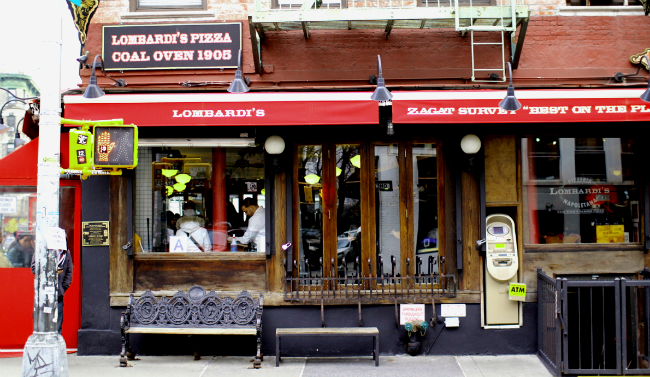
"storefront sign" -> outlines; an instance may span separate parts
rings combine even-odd
[[[371,92],[338,93],[334,91],[325,93],[256,93],[236,94],[224,93],[198,94],[109,94],[99,98],[88,100],[79,95],[65,96],[66,116],[77,119],[112,119],[118,115],[127,123],[136,124],[140,127],[153,126],[249,126],[332,125],[379,124],[379,106],[377,102],[370,99]]]
[[[109,221],[96,221],[94,222],[82,222],[82,246],[109,246]]]
[[[103,55],[105,70],[185,69],[210,68],[236,68],[238,61],[238,52],[241,48],[241,23],[203,23],[199,24],[141,25],[117,26],[103,26]]]
[[[518,111],[507,111],[498,107],[499,103],[505,96],[505,91],[486,90],[482,91],[432,91],[410,92],[393,92],[393,123],[535,123],[558,122],[603,122],[626,121],[650,121],[650,105],[639,98],[644,89],[604,90],[542,90],[538,91],[528,90],[516,90],[515,95],[523,107]]]

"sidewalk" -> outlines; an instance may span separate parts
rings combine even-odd
[[[362,376],[393,377],[398,375],[437,377],[545,377],[551,376],[536,355],[486,356],[424,356],[412,357],[407,355],[391,356],[380,356],[380,365],[376,368],[371,358],[283,358],[280,367],[275,368],[275,357],[265,357],[261,369],[252,369],[252,357],[204,357],[199,361],[194,361],[192,356],[144,356],[129,363],[129,367],[119,368],[119,356],[79,356],[71,353],[68,357],[68,369],[70,377],[111,377],[115,376],[198,377],[219,376],[254,377],[311,377]],[[17,377],[21,375],[22,357],[0,359],[0,377]]]

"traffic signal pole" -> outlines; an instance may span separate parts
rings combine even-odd
[[[44,23],[41,27],[43,40],[39,54],[43,65],[42,69],[47,71],[41,85],[37,184],[37,200],[35,241],[34,320],[33,334],[29,337],[24,348],[22,364],[22,376],[45,376],[68,377],[66,346],[64,339],[57,331],[57,266],[57,250],[47,250],[46,231],[48,227],[59,227],[60,130],[61,126],[60,118],[61,106],[60,82],[62,37],[62,0],[43,1],[38,8],[31,11],[44,13]]]

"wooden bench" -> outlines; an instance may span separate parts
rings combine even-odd
[[[130,341],[130,334],[174,334],[197,335],[255,335],[257,340],[257,352],[254,362],[254,368],[260,368],[262,359],[261,347],[263,296],[256,300],[246,291],[241,292],[236,298],[226,297],[220,297],[212,290],[208,294],[202,286],[194,286],[186,292],[180,291],[170,298],[164,296],[158,300],[151,291],[147,291],[137,299],[130,295],[128,304],[121,317],[122,350],[120,356],[120,367],[127,367],[127,360],[133,360],[135,356],[131,350]],[[194,355],[196,360],[201,359],[196,349]]]
[[[328,337],[331,336],[342,337],[353,336],[357,337],[368,336],[373,336],[373,358],[375,362],[375,366],[379,366],[379,330],[375,327],[346,327],[342,328],[276,328],[276,367],[278,367],[281,359],[281,337],[288,337],[322,336]]]

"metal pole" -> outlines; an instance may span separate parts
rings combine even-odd
[[[41,12],[48,15],[42,28],[43,41],[40,55],[45,57],[43,68],[48,70],[46,78],[41,84],[41,102],[37,181],[37,199],[35,243],[34,320],[34,331],[25,345],[22,363],[22,376],[47,375],[61,377],[68,377],[66,346],[64,339],[57,331],[57,254],[55,250],[48,250],[45,236],[47,227],[59,227],[59,185],[60,153],[60,114],[61,110],[60,77],[62,29],[62,1],[44,1],[40,7]]]

